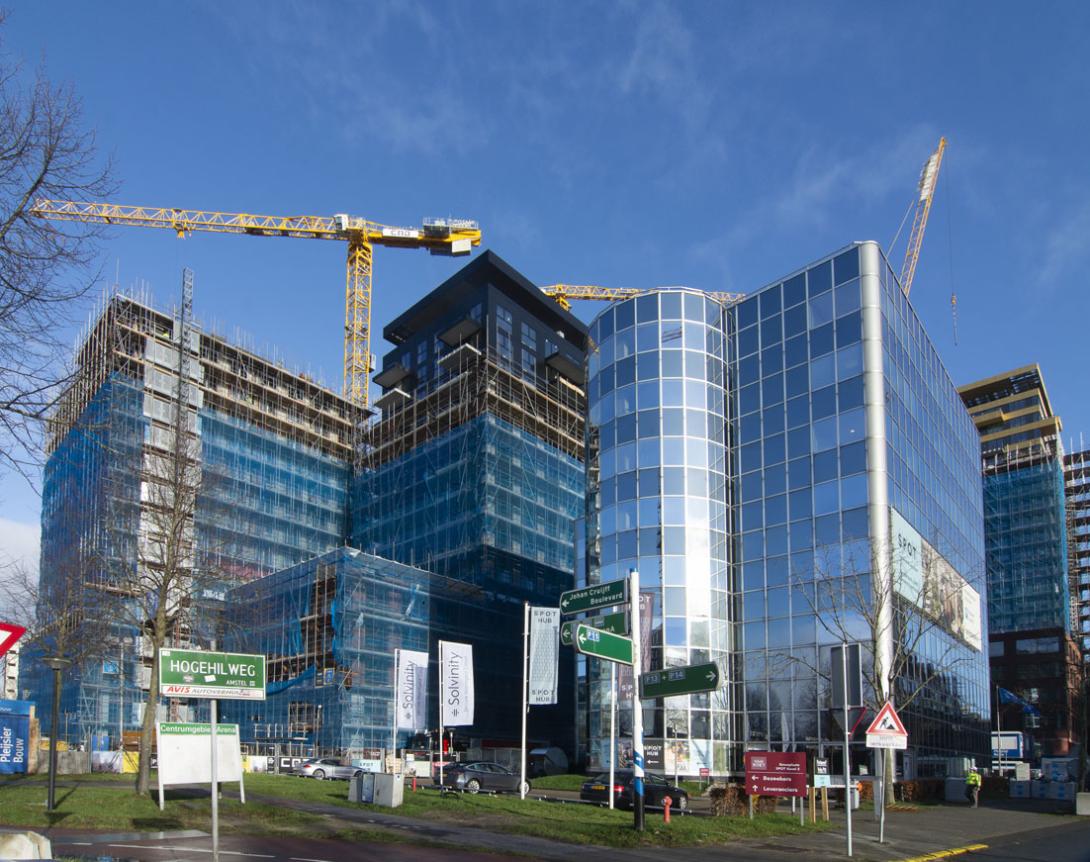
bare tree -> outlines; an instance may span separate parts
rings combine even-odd
[[[921,542],[919,548],[879,546],[866,542],[853,546],[857,551],[841,558],[841,545],[816,550],[811,585],[809,573],[793,573],[794,595],[804,597],[824,633],[821,640],[862,644],[863,706],[875,711],[889,700],[901,711],[922,696],[942,691],[951,698],[957,696],[952,681],[960,666],[972,661],[972,650],[979,651],[979,631],[962,631],[966,582],[926,543]],[[885,800],[893,801],[893,752],[883,749]],[[828,685],[830,681],[830,668],[793,655],[788,661],[802,664]],[[941,631],[943,637],[931,637]],[[935,645],[942,645],[936,655]]]
[[[95,135],[84,124],[80,103],[71,86],[52,84],[41,70],[27,83],[19,64],[0,54],[0,437],[0,461],[23,472],[38,448],[35,441],[40,423],[67,377],[57,336],[75,309],[76,302],[96,283],[97,240],[102,226],[50,222],[32,215],[31,208],[38,198],[101,199],[115,191],[111,163],[98,157]],[[0,28],[7,15],[0,9]]]

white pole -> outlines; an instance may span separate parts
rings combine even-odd
[[[634,826],[637,831],[644,831],[644,768],[642,704],[640,698],[640,677],[642,670],[642,653],[639,593],[639,574],[634,568],[629,571],[629,599],[631,619],[633,663],[632,667],[633,689],[632,699],[633,755]]]
[[[524,602],[523,665],[522,694],[521,756],[520,763],[520,782],[519,787],[520,799],[525,799],[526,779],[527,733],[528,703],[529,632],[530,616],[530,602]]]
[[[851,784],[850,751],[849,700],[847,650],[848,646],[846,642],[842,644],[842,674],[843,698],[844,750],[845,800],[846,816],[847,857],[852,857],[852,807]]]
[[[880,793],[881,799],[879,841],[880,844],[884,843],[885,807],[886,773],[887,766],[886,761],[886,749],[878,749],[881,761],[881,776]]]
[[[211,757],[211,805],[213,862],[219,862],[218,808],[218,775],[217,750],[218,746],[217,729],[217,701],[213,698],[210,702]]]
[[[442,789],[444,780],[444,763],[442,747],[444,730],[443,719],[444,681],[445,669],[444,642],[440,640],[439,647],[439,666],[438,670],[439,708],[439,783],[440,789]]]
[[[616,739],[615,735],[616,725],[616,696],[617,692],[616,681],[616,669],[618,665],[614,662],[610,662],[610,744],[609,767],[609,810],[614,809],[615,764],[616,756]]]
[[[996,689],[996,715],[997,737],[998,763],[1000,778],[1003,774],[1003,751],[1001,723],[999,687],[997,684]]]
[[[390,761],[391,772],[395,772],[395,766],[397,750],[397,739],[398,717],[397,706],[399,694],[398,690],[399,680],[398,676],[400,667],[400,649],[395,647],[394,677],[392,707],[392,749],[393,755]],[[317,734],[314,735],[317,743]]]

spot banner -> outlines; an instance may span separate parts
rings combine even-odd
[[[474,690],[472,645],[445,641],[439,641],[440,669],[440,698],[441,724],[447,727],[472,725],[474,720]]]
[[[529,666],[528,705],[551,705],[557,703],[560,615],[559,608],[532,607],[529,634]]]
[[[396,728],[416,731],[426,727],[426,699],[429,656],[427,652],[399,649],[396,652]]]

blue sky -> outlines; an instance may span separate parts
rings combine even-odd
[[[1084,59],[1090,4],[985,2],[860,3],[596,2],[355,3],[257,2],[10,2],[2,50],[76,87],[100,144],[116,161],[122,203],[281,214],[351,213],[392,224],[414,225],[429,214],[478,218],[489,246],[535,281],[637,286],[685,284],[710,290],[750,291],[854,239],[891,240],[913,195],[919,168],[943,134],[950,142],[912,297],[955,382],[962,383],[1036,360],[1069,436],[1090,430],[1085,374],[1090,258],[1090,77]],[[160,306],[176,300],[182,265],[195,269],[197,316],[231,335],[241,327],[259,350],[275,346],[287,362],[340,384],[344,249],[337,243],[200,235],[181,241],[166,231],[118,228],[103,246],[104,281],[149,288]],[[402,250],[378,249],[375,262],[374,331],[456,269],[460,262]],[[33,548],[39,501],[20,479],[0,481],[0,548]],[[958,345],[952,339],[950,291],[958,293]],[[890,256],[899,267],[904,240]]]

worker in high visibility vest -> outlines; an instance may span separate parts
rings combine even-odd
[[[982,783],[982,779],[979,771],[975,768],[971,768],[966,778],[966,788],[969,796],[972,800],[972,807],[977,808]]]

